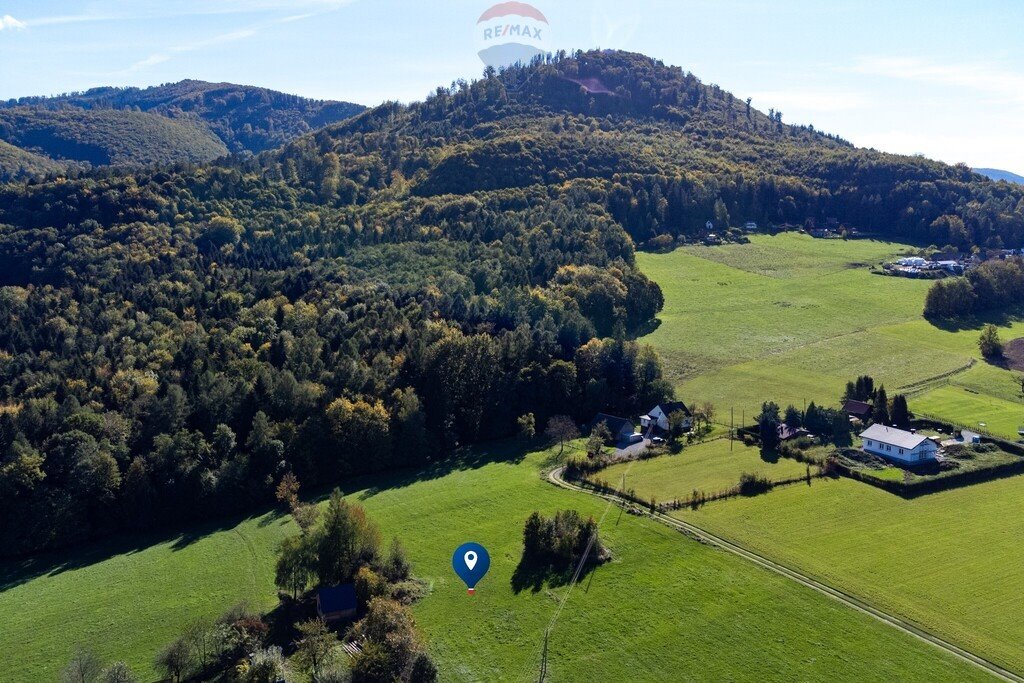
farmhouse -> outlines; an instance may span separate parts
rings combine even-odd
[[[810,436],[810,432],[803,428],[796,428],[784,423],[778,425],[777,430],[778,438],[780,442],[788,441],[806,436]]]
[[[356,615],[357,600],[354,584],[345,584],[331,587],[320,588],[317,593],[317,612],[321,619],[327,622],[332,622],[347,619],[353,619]]]
[[[935,442],[922,435],[879,424],[875,424],[859,435],[863,441],[863,450],[869,453],[900,462],[907,463],[916,463],[934,459],[938,448]]]
[[[652,426],[667,432],[669,428],[668,416],[674,413],[681,412],[686,416],[683,422],[683,429],[689,431],[692,426],[692,414],[689,408],[681,401],[673,401],[659,404],[653,408],[645,415],[640,416],[641,427],[644,431],[648,430]]]
[[[596,428],[598,424],[604,423],[610,434],[610,443],[616,443],[629,439],[634,434],[634,425],[629,419],[612,416],[602,413],[598,413],[591,423],[591,429]]]
[[[871,417],[873,410],[871,404],[856,400],[849,399],[843,402],[842,408],[843,412],[849,417],[859,419],[866,422]]]

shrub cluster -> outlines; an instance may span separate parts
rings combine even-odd
[[[536,512],[531,514],[524,525],[524,560],[535,565],[545,565],[560,568],[570,567],[585,557],[588,563],[599,563],[608,559],[608,552],[602,545],[598,536],[597,525],[593,518],[584,518],[575,510],[558,511],[553,517],[547,518]]]

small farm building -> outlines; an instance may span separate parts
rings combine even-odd
[[[354,619],[356,615],[357,602],[354,584],[343,584],[337,586],[320,588],[317,593],[317,613],[325,622],[332,622],[347,619]]]
[[[628,419],[609,415],[602,413],[598,413],[591,423],[591,429],[595,428],[599,423],[604,423],[611,435],[610,442],[615,443],[628,439],[634,434],[634,424]]]

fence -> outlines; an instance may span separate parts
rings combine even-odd
[[[654,499],[645,500],[638,496],[633,489],[625,490],[613,487],[606,481],[579,476],[579,472],[570,472],[568,467],[563,471],[563,475],[577,485],[600,493],[614,495],[621,499],[654,511],[669,511],[690,507],[695,509],[709,502],[742,496],[750,496],[766,493],[775,488],[800,483],[809,483],[813,479],[828,476],[825,468],[819,467],[813,473],[809,464],[807,474],[775,481],[765,480],[761,482],[765,489],[752,493],[745,492],[740,484],[715,492],[707,492],[695,489],[691,495],[683,498],[676,498],[671,501],[659,503]]]
[[[955,473],[932,479],[924,479],[909,483],[901,481],[884,480],[872,477],[860,470],[850,468],[842,463],[836,462],[832,466],[842,475],[900,496],[909,499],[950,489],[1018,475],[1024,473],[1024,458],[1020,461],[1007,463],[989,468]]]

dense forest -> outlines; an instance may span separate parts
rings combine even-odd
[[[252,158],[226,158],[212,165],[128,171],[104,169],[68,179],[0,186],[0,520],[0,554],[24,554],[81,541],[97,534],[237,511],[269,500],[279,479],[291,471],[307,488],[330,485],[348,476],[441,459],[465,444],[512,434],[521,416],[532,414],[538,433],[547,419],[564,413],[581,422],[597,411],[633,415],[671,394],[653,350],[629,339],[652,320],[663,304],[660,289],[635,268],[634,245],[657,237],[696,234],[710,217],[722,225],[829,220],[895,237],[941,243],[1019,245],[1024,234],[1024,188],[985,180],[965,168],[862,150],[807,127],[792,127],[684,71],[638,55],[592,51],[548,60],[439,89],[422,104],[386,104]]]
[[[717,86],[702,84],[695,76],[646,57],[616,52],[587,52],[571,58],[556,54],[549,63],[492,73],[473,83],[458,82],[409,107],[386,105],[305,138],[265,158],[273,176],[318,193],[325,202],[365,202],[373,191],[390,190],[424,196],[571,183],[587,190],[640,245],[657,237],[699,234],[708,219],[714,219],[719,229],[749,221],[768,224],[837,223],[866,232],[927,244],[950,245],[965,250],[975,245],[993,248],[1024,246],[1024,186],[989,181],[966,167],[861,149],[809,127],[784,125],[781,111],[764,114]]]
[[[53,159],[84,163],[91,166],[136,164],[147,165],[207,162],[227,154],[228,150],[220,140],[201,123],[189,118],[173,119],[157,115],[129,110],[88,110],[73,108],[54,110],[25,107],[0,108],[0,139],[19,148]]]
[[[27,108],[38,111],[82,110],[147,112],[171,118],[197,120],[215,134],[232,153],[259,152],[282,145],[299,136],[326,125],[346,119],[364,110],[363,106],[347,102],[314,100],[257,87],[189,80],[146,88],[120,88],[106,87],[54,97],[27,97],[0,103],[0,108]]]
[[[46,157],[29,152],[0,140],[0,182],[24,178],[38,177],[50,174],[55,174],[65,169],[64,165]]]

